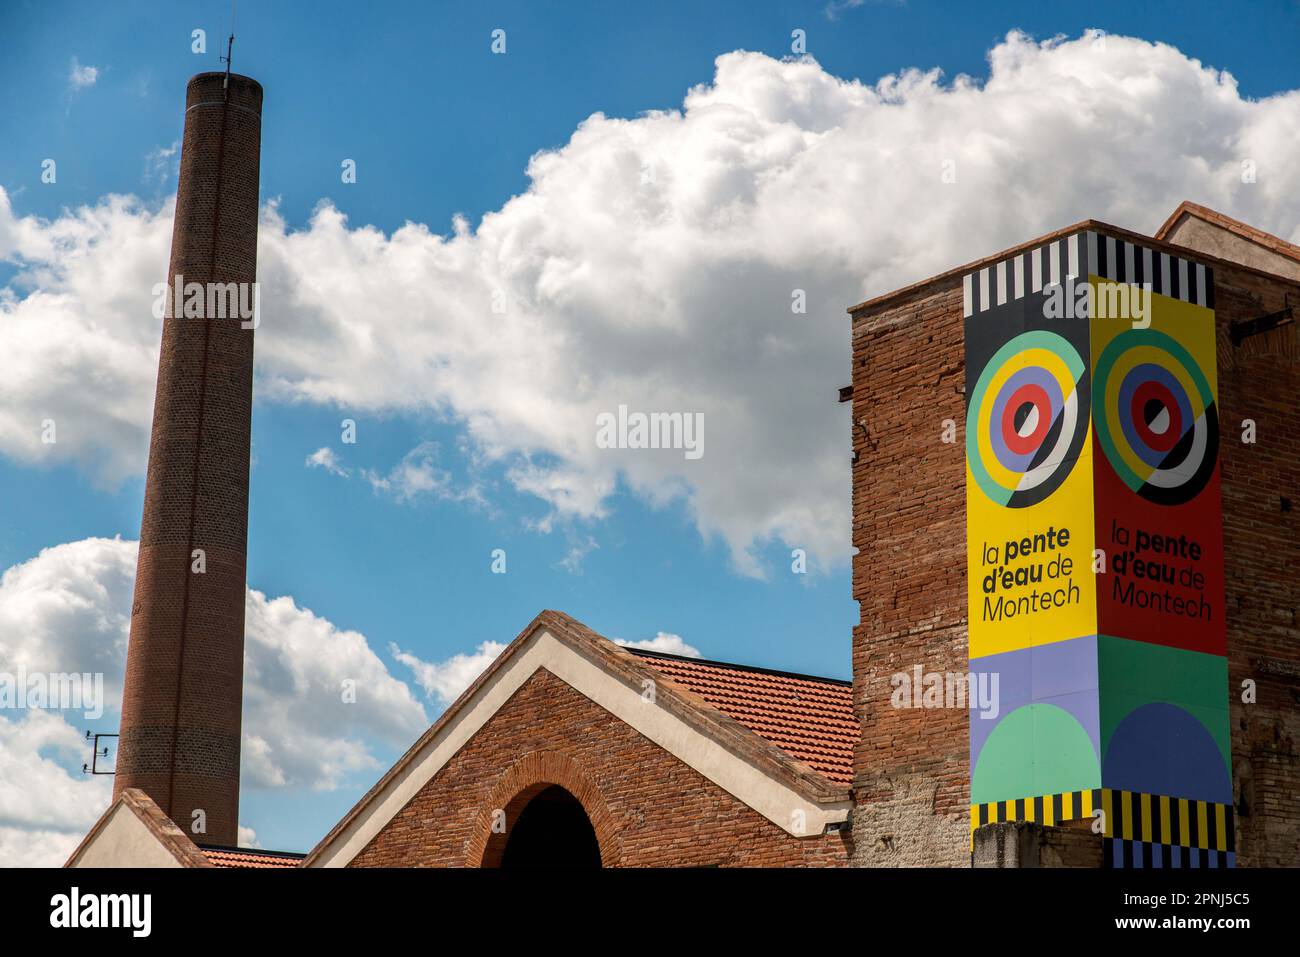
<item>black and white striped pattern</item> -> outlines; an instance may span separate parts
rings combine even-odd
[[[1088,261],[1095,264],[1094,273],[1106,279],[1150,287],[1154,293],[1214,309],[1213,269],[1203,264],[1119,239],[1089,231],[1087,235]]]
[[[1079,278],[1094,274],[1106,279],[1149,286],[1153,292],[1209,308],[1214,308],[1213,269],[1203,264],[1092,231],[1084,231],[1068,235],[967,274],[963,278],[963,317],[968,318],[1063,282],[1068,277]]]
[[[1037,247],[963,276],[963,317],[967,318],[996,306],[1022,299],[1028,294],[1037,293],[1048,286],[1061,283],[1068,277],[1087,276],[1087,263],[1080,257],[1086,254],[1086,244],[1082,242],[1082,233],[1076,233]]]

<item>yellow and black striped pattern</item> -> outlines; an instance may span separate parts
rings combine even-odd
[[[1100,788],[971,805],[971,842],[976,828],[985,824],[1012,821],[1031,821],[1050,826],[1091,818],[1100,809],[1104,831],[1100,836],[1201,849],[1236,852],[1233,807],[1227,804]]]
[[[1227,852],[1236,850],[1233,805],[1183,798],[1178,798],[1102,788],[1101,801],[1105,823],[1105,837]]]
[[[1059,825],[1072,821],[1091,819],[1094,809],[1101,800],[1101,789],[1086,789],[1075,791],[1011,800],[971,805],[971,843],[976,828],[986,824],[1013,821],[1031,821],[1050,826]]]

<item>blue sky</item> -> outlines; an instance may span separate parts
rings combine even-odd
[[[948,76],[985,73],[987,49],[1014,27],[1041,38],[1093,28],[1162,41],[1236,76],[1245,95],[1263,96],[1291,87],[1293,39],[1300,33],[1300,6],[1293,2],[1096,2],[1085,5],[868,2],[828,16],[826,3],[712,2],[704,5],[577,3],[313,3],[308,17],[302,4],[246,2],[237,11],[236,67],[256,76],[268,91],[263,166],[263,193],[282,196],[288,219],[299,223],[322,196],[337,199],[355,220],[391,230],[410,218],[443,230],[457,211],[476,218],[527,186],[524,170],[532,152],[564,143],[578,123],[596,110],[617,116],[678,107],[687,88],[710,79],[715,56],[735,48],[788,55],[792,28],[806,29],[809,50],[830,74],[868,80],[909,67],[941,67]],[[175,140],[184,83],[196,70],[217,68],[231,12],[224,0],[175,3],[15,2],[6,3],[5,32],[12,40],[2,67],[11,104],[0,119],[6,149],[0,159],[0,180],[14,188],[33,182],[33,160],[53,153],[70,155],[60,190],[30,195],[23,207],[44,216],[112,190],[143,193],[141,151]],[[70,110],[64,102],[69,57],[105,69],[95,91],[103,109],[88,96]],[[342,196],[333,157],[355,155],[365,166],[360,188]],[[490,31],[507,27],[508,56],[489,55]],[[208,55],[191,54],[189,36],[196,26],[208,30]]]
[[[1294,89],[1300,4],[1092,3],[1088,5],[885,3],[749,3],[695,4],[523,3],[311,3],[241,3],[236,24],[235,66],[265,86],[261,197],[277,201],[283,237],[314,230],[312,215],[323,202],[347,217],[348,230],[372,225],[387,237],[410,221],[447,236],[457,214],[471,227],[530,189],[529,157],[565,146],[592,113],[633,120],[647,111],[679,110],[690,88],[715,83],[715,58],[738,49],[787,58],[793,29],[806,30],[807,48],[825,76],[867,84],[908,68],[987,77],[989,52],[1016,28],[1037,39],[1082,37],[1087,28],[1169,44],[1185,59],[1231,71],[1243,102]],[[430,663],[510,639],[542,608],[561,608],[607,636],[636,641],[673,633],[707,657],[849,678],[851,629],[857,620],[843,541],[819,547],[810,575],[790,574],[790,554],[812,519],[778,517],[747,532],[744,521],[764,513],[761,489],[746,488],[747,512],[721,514],[731,473],[716,477],[711,499],[653,494],[656,472],[612,472],[616,484],[595,513],[571,514],[512,479],[510,454],[481,456],[484,442],[499,451],[512,423],[497,410],[486,434],[466,425],[485,410],[445,398],[310,401],[300,391],[288,398],[260,392],[255,410],[249,553],[249,584],[269,597],[286,596],[338,628],[360,631],[394,677],[409,682],[431,720],[442,708],[390,654],[390,642]],[[230,11],[226,2],[9,3],[0,14],[7,52],[0,60],[0,182],[15,216],[55,222],[112,194],[133,195],[155,213],[173,195],[184,86],[190,74],[218,68]],[[847,306],[870,289],[879,292],[1085,215],[1112,212],[1120,223],[1150,230],[1169,210],[1186,177],[1167,196],[1044,197],[1040,211],[885,267],[866,260],[825,282],[808,318],[820,357],[790,374],[731,388],[738,402],[785,390],[803,413],[772,425],[795,438],[806,428],[844,437],[838,483],[848,501],[848,412],[834,398],[849,377]],[[44,549],[93,537],[136,538],[143,492],[139,465],[111,475],[88,459],[44,461],[0,447],[0,569],[27,562]],[[242,815],[266,846],[306,850],[402,750],[393,740],[367,739],[377,767],[345,774],[333,789],[245,787]],[[424,449],[455,494],[403,497],[377,489],[365,475],[383,476],[415,449]],[[726,353],[723,322],[694,327],[680,347],[695,357]],[[5,254],[0,277],[20,300],[42,283],[17,254]],[[348,477],[304,465],[307,457],[325,446],[342,456]],[[546,368],[560,392],[581,375],[582,351],[570,367]],[[531,441],[527,461],[549,467],[562,446]],[[344,416],[358,421],[359,441],[344,448],[338,434]],[[692,487],[694,473],[676,465],[664,488]],[[41,183],[41,161],[58,158],[58,184]],[[340,184],[341,159],[357,160],[358,183]],[[491,551],[507,550],[509,573],[490,574]],[[875,240],[889,246],[893,222],[870,221]],[[778,516],[789,486],[774,483],[769,513]],[[93,83],[71,83],[73,63],[96,70]],[[191,30],[207,30],[207,54],[191,53]],[[489,51],[494,28],[506,29],[506,55]],[[890,191],[890,183],[877,177],[865,189]],[[792,450],[787,470],[805,467]],[[842,228],[836,248],[855,242]]]

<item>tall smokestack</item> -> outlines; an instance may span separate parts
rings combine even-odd
[[[238,288],[250,304],[255,283],[262,87],[249,77],[206,72],[191,78],[188,87],[166,306],[142,521],[114,791],[140,787],[198,843],[237,844],[253,347],[252,324],[211,311],[215,284],[248,284],[221,289],[226,302],[239,302]],[[204,310],[200,318],[185,309],[189,287],[177,308],[176,284],[202,283]]]

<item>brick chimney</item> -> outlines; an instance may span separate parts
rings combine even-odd
[[[238,316],[223,318],[212,308],[214,284],[244,284],[244,302],[251,304],[256,262],[262,87],[249,77],[203,72],[189,80],[165,311],[127,662],[114,795],[133,787],[145,791],[196,843],[237,844],[253,347],[253,329]],[[199,317],[185,307],[193,283],[202,284],[204,309]]]

